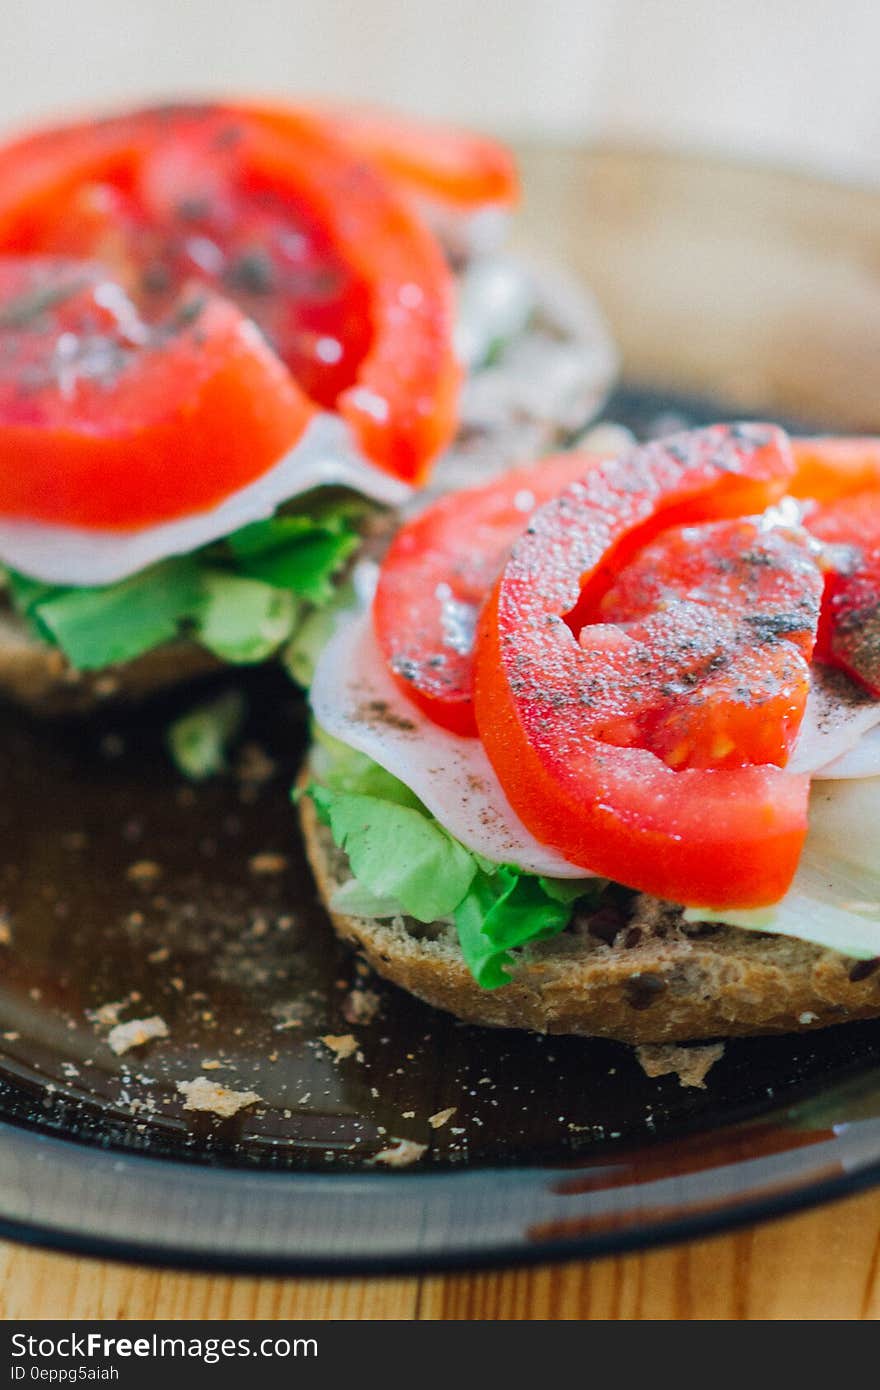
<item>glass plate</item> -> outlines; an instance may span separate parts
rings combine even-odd
[[[193,788],[171,770],[162,742],[169,718],[193,696],[62,727],[6,711],[0,745],[0,892],[3,969],[0,990],[0,1232],[17,1238],[80,1251],[203,1268],[350,1272],[548,1260],[674,1239],[779,1212],[880,1180],[880,1024],[855,1024],[810,1035],[730,1041],[702,1087],[683,1087],[675,1073],[649,1079],[630,1048],[604,1041],[475,1029],[460,1024],[389,985],[362,976],[360,963],[338,943],[317,903],[287,795],[306,734],[302,702],[282,678],[259,672],[245,681],[249,722],[230,775]],[[645,434],[725,415],[717,404],[624,389],[607,411]],[[260,1098],[226,1117],[186,1108],[197,1077]],[[116,1023],[158,1018],[167,1035],[117,1053]],[[387,1169],[375,1158],[402,1138],[428,1147],[408,1169]],[[428,1119],[453,1110],[437,1128]],[[356,1050],[341,1057],[339,1038]]]

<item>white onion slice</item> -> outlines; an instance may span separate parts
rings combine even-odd
[[[370,614],[345,615],[318,662],[309,697],[317,721],[326,732],[372,759],[407,785],[451,834],[469,849],[497,863],[515,864],[528,872],[562,878],[584,878],[592,876],[535,839],[512,811],[479,739],[459,736],[434,725],[405,698],[388,674],[373,635]]]
[[[111,584],[170,556],[190,553],[255,521],[269,517],[284,502],[324,485],[347,486],[378,502],[399,507],[411,494],[412,488],[363,459],[344,421],[336,415],[321,413],[314,417],[292,449],[264,474],[211,509],[136,531],[99,530],[0,518],[0,562],[46,583],[81,586]]]
[[[861,691],[843,674],[817,664],[811,671],[811,687],[800,732],[787,768],[794,773],[806,772],[819,779],[870,776],[880,771],[880,745],[873,743],[873,755],[861,749],[866,737],[880,722],[880,703]]]

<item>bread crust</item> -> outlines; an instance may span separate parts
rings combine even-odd
[[[610,1038],[632,1044],[670,1042],[800,1031],[880,1016],[880,968],[865,974],[851,958],[806,942],[719,926],[708,935],[644,936],[639,944],[629,949],[599,941],[586,931],[569,932],[524,952],[510,985],[490,992],[479,987],[466,967],[453,930],[439,925],[433,930],[405,920],[376,921],[336,912],[329,906],[334,890],[349,877],[346,863],[307,797],[300,797],[299,814],[307,852],[320,895],[337,934],[357,947],[376,972],[432,1005],[473,1024]]]

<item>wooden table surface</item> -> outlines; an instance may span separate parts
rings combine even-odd
[[[546,147],[522,150],[527,195],[519,225],[522,240],[566,261],[593,284],[608,314],[632,377],[718,393],[746,411],[772,407],[862,430],[880,429],[880,273],[880,196],[854,188],[842,190],[798,176],[698,159],[618,150],[591,152]],[[13,1318],[186,1318],[755,1319],[875,1319],[880,1317],[880,1190],[785,1220],[678,1247],[581,1264],[477,1275],[365,1280],[288,1280],[190,1275],[73,1258],[0,1243],[0,1317]]]
[[[469,1275],[365,1280],[306,1280],[207,1276],[145,1269],[40,1252],[0,1243],[0,1316],[5,1319],[344,1319],[609,1320],[880,1319],[880,1190],[778,1222],[672,1248],[585,1263]]]

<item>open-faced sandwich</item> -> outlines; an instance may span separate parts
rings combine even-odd
[[[814,1028],[880,1013],[880,444],[874,440],[790,440],[775,426],[740,423],[679,434],[605,458],[568,453],[433,503],[399,532],[375,575],[360,567],[361,608],[344,617],[320,659],[311,692],[316,741],[297,790],[301,817],[318,886],[338,932],[356,943],[377,972],[469,1022],[651,1042]]]
[[[159,107],[41,131],[0,148],[0,563],[7,583],[0,618],[0,689],[44,711],[89,706],[96,697],[144,693],[223,663],[254,663],[281,652],[318,610],[332,603],[356,552],[382,522],[380,509],[402,506],[430,477],[456,479],[529,455],[589,420],[614,373],[614,355],[592,303],[575,289],[498,253],[498,232],[518,193],[508,152],[490,141],[359,112],[248,103]]]

